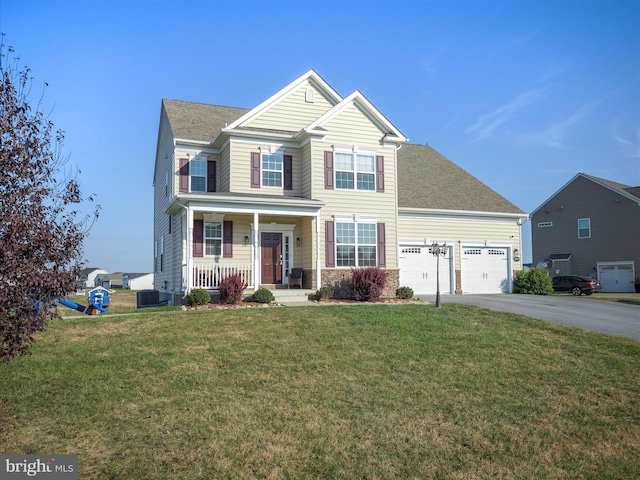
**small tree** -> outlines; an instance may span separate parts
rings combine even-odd
[[[18,59],[7,60],[7,55],[15,51],[0,41],[0,359],[6,363],[16,356],[28,354],[35,332],[43,330],[49,316],[56,316],[55,309],[48,308],[56,298],[64,296],[76,289],[81,265],[82,243],[88,231],[89,222],[98,216],[99,207],[78,222],[80,204],[87,199],[82,198],[78,182],[62,171],[67,161],[60,154],[64,136],[62,130],[52,134],[53,124],[42,112],[39,105],[32,109],[29,93],[32,80],[28,66],[18,69]]]

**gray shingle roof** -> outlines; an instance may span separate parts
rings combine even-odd
[[[582,174],[583,176],[591,179],[601,183],[621,193],[634,196],[640,200],[640,186],[631,187],[631,186],[615,182],[605,179],[586,174]]]
[[[410,144],[405,144],[398,151],[398,207],[488,212],[522,214],[526,214],[509,201],[429,146]]]
[[[249,111],[249,109],[237,108],[174,100],[163,99],[162,103],[169,119],[174,137],[177,138],[201,141],[211,141],[222,128],[236,120]]]

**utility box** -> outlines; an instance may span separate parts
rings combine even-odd
[[[137,307],[138,309],[142,308],[164,306],[168,305],[166,300],[160,301],[160,292],[157,290],[142,290],[137,292]]]

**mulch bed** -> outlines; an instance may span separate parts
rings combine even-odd
[[[405,304],[426,303],[419,299],[383,298],[376,302],[366,302],[349,299],[338,299],[332,298],[319,301],[309,301],[309,305],[320,304],[398,304]],[[215,303],[210,303],[206,305],[198,306],[183,306],[182,310],[198,310],[239,308],[256,308],[279,307],[283,306],[282,304],[275,302],[268,304],[258,302],[244,301],[240,301],[235,305]]]

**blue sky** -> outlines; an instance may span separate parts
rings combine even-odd
[[[34,97],[39,97],[45,81],[44,105],[56,127],[66,131],[65,153],[70,156],[69,166],[79,168],[82,193],[94,194],[103,211],[84,245],[88,265],[112,271],[143,272],[152,270],[153,242],[152,178],[161,100],[167,98],[248,108],[252,108],[312,67],[344,97],[358,89],[414,143],[427,143],[529,214],[579,172],[635,186],[640,185],[640,1],[520,1],[200,1],[0,0],[0,30],[32,72]],[[524,261],[531,261],[529,225],[525,229]]]

